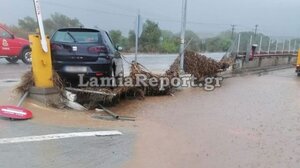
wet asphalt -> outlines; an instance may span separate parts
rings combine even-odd
[[[134,134],[126,131],[125,130],[124,135],[119,136],[101,137],[84,137],[46,141],[14,144],[0,144],[0,168],[50,168],[59,167],[72,168],[76,167],[81,168],[110,167],[121,167],[122,163],[130,158],[133,138],[134,140]],[[101,131],[101,129],[77,128],[70,128],[55,126],[46,126],[39,124],[35,124],[27,122],[12,121],[6,120],[0,120],[0,138],[7,138],[28,136],[37,135],[42,135],[62,133],[80,132]],[[107,129],[103,129],[104,132]]]
[[[132,155],[133,143],[135,135],[131,130],[118,129],[124,134],[120,136],[96,137],[83,137],[36,142],[12,144],[0,144],[0,168],[56,168],[60,167],[69,168],[81,168],[110,167],[120,167],[125,161],[129,160],[131,155]],[[9,138],[44,135],[63,133],[81,132],[102,131],[116,130],[116,128],[104,127],[99,128],[98,126],[88,127],[90,126],[78,126],[78,124],[71,124],[67,126],[59,124],[46,124],[39,122],[34,124],[35,119],[24,121],[16,121],[0,118],[0,138]],[[31,67],[22,63],[16,64],[9,64],[4,61],[6,60],[0,60],[0,79],[1,105],[14,104],[17,100],[9,94],[14,86],[18,83],[22,74],[26,71],[30,70]],[[64,122],[62,116],[55,119]],[[34,115],[42,111],[33,110]],[[43,117],[47,118],[47,115],[52,115],[46,113]]]
[[[137,122],[116,122],[108,123],[85,118],[88,114],[78,114],[76,120],[86,119],[79,124],[63,124],[66,114],[62,115],[56,112],[50,118],[58,122],[47,122],[47,116],[52,114],[33,111],[40,114],[31,121],[20,122],[0,119],[0,139],[4,138],[61,133],[107,130],[119,130],[124,134],[120,136],[75,138],[36,142],[0,145],[0,167],[6,168],[23,167],[27,168],[38,167],[98,167],[109,168],[113,167],[144,168],[162,167],[167,168],[199,167],[218,168],[297,168],[300,163],[300,109],[299,99],[300,79],[296,75],[293,68],[276,71],[227,79],[222,83],[222,87],[209,92],[199,88],[191,89],[184,89],[176,92],[174,96],[150,97],[145,100],[126,100],[116,107],[110,109],[122,115],[137,116]],[[2,78],[18,77],[23,68],[27,70],[28,66],[13,67],[0,65],[1,75],[4,71],[8,72]],[[0,85],[0,91],[3,93],[16,84],[12,82],[8,85]],[[44,119],[39,122],[39,117],[45,114]],[[94,126],[96,121],[103,124]],[[3,96],[0,101],[5,102]]]

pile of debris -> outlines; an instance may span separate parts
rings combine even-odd
[[[202,81],[204,78],[209,77],[215,77],[218,73],[223,71],[227,69],[229,67],[229,63],[225,62],[227,61],[223,61],[217,62],[217,61],[213,59],[197,53],[189,51],[185,51],[184,66],[184,71],[189,74],[193,75],[198,81]],[[166,73],[167,75],[172,76],[179,76],[180,58],[178,57],[171,66],[169,70]]]
[[[32,86],[33,88],[34,84],[34,76],[32,70],[30,71],[25,72],[21,78],[21,82],[19,83],[15,89],[15,92],[22,95],[29,91]],[[64,93],[65,87],[64,83],[56,71],[53,71],[53,80],[54,86],[62,95],[63,91]]]
[[[148,77],[144,81],[145,85],[135,86],[135,82],[131,87],[122,86],[106,88],[71,88],[65,87],[64,83],[56,72],[53,72],[53,78],[55,86],[60,92],[61,96],[62,102],[71,101],[76,102],[82,105],[87,109],[93,109],[97,108],[101,104],[105,106],[110,106],[119,103],[122,98],[137,98],[144,99],[145,96],[150,96],[169,95],[173,93],[175,88],[170,85],[163,88],[162,90],[160,87],[161,78],[167,78],[170,80],[174,77],[179,77],[180,74],[179,69],[179,56],[170,67],[163,75],[155,74],[150,71],[145,67],[139,63],[135,62],[131,63],[131,69],[129,78],[132,78],[134,82],[138,74],[142,74]],[[187,51],[185,54],[185,61],[184,68],[185,72],[191,74],[195,77],[200,81],[207,77],[214,77],[221,71],[225,69],[229,66],[227,63],[222,62],[218,62],[212,59],[194,52]],[[23,75],[22,80],[20,84],[16,89],[17,93],[22,94],[28,91],[34,84],[33,76],[32,72],[28,72]],[[155,87],[149,84],[151,78],[156,78],[159,83],[159,85]],[[67,96],[73,94],[72,100]]]
[[[143,82],[147,85],[143,86],[137,87],[137,89],[141,90],[144,96],[153,96],[168,95],[172,94],[174,90],[175,89],[170,86],[166,86],[163,90],[159,87],[163,84],[160,83],[164,81],[159,80],[165,78],[170,79],[175,76],[166,74],[166,75],[155,74],[149,71],[149,70],[139,63],[135,62],[133,62],[131,66],[131,70],[130,77],[134,80],[132,81],[136,81],[136,77],[138,74],[142,74],[146,76],[147,76],[146,80]],[[149,79],[154,79],[158,81],[158,85],[156,86],[152,86],[151,87]]]
[[[77,94],[77,102],[81,104],[88,109],[92,109],[96,108],[101,104],[105,106],[110,106],[114,105],[118,103],[123,99],[143,99],[147,96],[170,95],[175,89],[169,86],[163,88],[165,89],[163,90],[160,89],[160,84],[154,87],[149,84],[149,79],[156,78],[158,82],[162,82],[158,80],[163,77],[171,78],[168,76],[155,74],[151,72],[141,64],[134,61],[131,65],[130,74],[127,78],[131,78],[133,82],[133,86],[120,86],[108,88],[84,88],[78,89],[70,88],[66,88],[66,90],[76,92]],[[142,82],[146,85],[139,85],[135,84],[137,75],[142,74],[146,76],[146,79]]]

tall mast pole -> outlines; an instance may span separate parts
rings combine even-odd
[[[181,35],[180,52],[180,71],[183,75],[184,71],[184,59],[185,43],[185,37],[186,25],[187,9],[187,0],[182,0],[182,16]]]
[[[137,62],[138,53],[139,43],[140,28],[140,20],[141,16],[140,15],[140,11],[139,11],[137,16],[136,25],[136,31],[135,35],[136,33],[135,39],[136,37],[135,42],[135,62]]]

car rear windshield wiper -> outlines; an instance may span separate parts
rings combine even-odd
[[[68,31],[67,30],[67,34],[72,38],[75,43],[77,43],[77,42],[74,36]]]

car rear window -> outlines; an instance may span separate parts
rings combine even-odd
[[[95,32],[71,31],[57,31],[54,35],[52,39],[52,41],[56,42],[71,43],[99,43],[101,38],[100,39],[100,34],[99,32]]]

